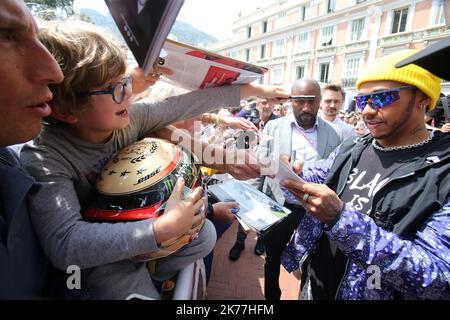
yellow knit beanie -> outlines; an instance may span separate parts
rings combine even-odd
[[[441,79],[424,69],[416,65],[412,64],[399,68],[395,68],[395,64],[419,51],[417,50],[402,50],[375,60],[368,68],[364,70],[362,74],[357,80],[356,87],[358,91],[362,83],[387,80],[400,82],[414,86],[427,95],[431,100],[428,110],[434,109],[436,102],[439,97],[441,90]]]

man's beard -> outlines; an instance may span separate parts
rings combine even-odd
[[[337,115],[338,111],[339,110],[335,109],[329,108],[330,109],[326,109],[324,113],[325,113],[326,116],[333,117]]]
[[[266,112],[261,112],[262,117],[267,118],[271,116],[272,114],[271,110],[270,112],[264,111]]]
[[[297,123],[300,127],[308,129],[308,128],[312,128],[314,125],[315,124],[317,115],[314,115],[310,113],[295,112],[294,110],[294,115]]]

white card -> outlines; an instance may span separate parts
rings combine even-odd
[[[294,180],[300,182],[304,182],[302,183],[306,182],[298,176],[292,169],[290,166],[283,161],[278,160],[278,170],[274,178],[274,180],[278,183],[283,180],[286,179]]]

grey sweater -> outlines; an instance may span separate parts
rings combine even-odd
[[[106,144],[94,144],[81,140],[74,136],[63,126],[46,126],[37,138],[23,147],[19,156],[26,170],[36,179],[39,189],[31,198],[31,218],[45,253],[56,268],[65,271],[69,265],[78,265],[82,270],[82,289],[89,291],[89,297],[99,299],[123,299],[133,293],[154,297],[157,295],[149,277],[145,264],[131,259],[137,255],[158,250],[153,231],[153,220],[118,223],[96,223],[83,221],[80,212],[86,205],[93,190],[96,176],[112,155],[128,145],[147,136],[151,132],[164,127],[176,121],[189,118],[218,108],[239,105],[239,86],[226,86],[226,87],[206,89],[171,98],[153,105],[138,103],[130,107],[130,125],[124,129],[114,131],[112,138]]]

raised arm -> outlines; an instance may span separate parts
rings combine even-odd
[[[153,133],[154,136],[168,140],[174,143],[178,144],[194,153],[200,161],[201,164],[221,172],[226,172],[238,179],[242,180],[254,178],[260,176],[261,167],[256,158],[251,152],[250,150],[236,149],[227,150],[220,146],[216,146],[210,145],[185,130],[178,129],[173,126],[169,126]]]

